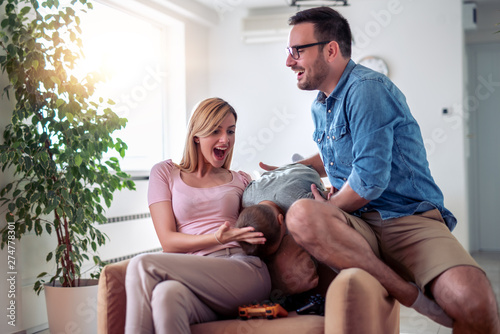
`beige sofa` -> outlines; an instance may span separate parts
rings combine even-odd
[[[399,304],[387,292],[375,278],[363,270],[355,268],[341,271],[334,279],[332,272],[320,266],[318,269],[319,281],[318,285],[310,294],[321,293],[326,296],[325,316],[311,315],[298,315],[294,312],[290,312],[288,317],[269,320],[261,319],[242,320],[238,319],[224,320],[192,325],[191,330],[193,334],[230,334],[234,333],[259,334],[285,334],[292,333],[297,334],[332,333],[357,333],[384,334],[399,333]],[[124,332],[126,301],[125,284],[125,274],[129,259],[121,262],[110,264],[104,267],[99,281],[98,300],[98,334],[120,334]]]

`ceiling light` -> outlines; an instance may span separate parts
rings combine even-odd
[[[348,6],[348,0],[291,0],[290,2],[290,6],[298,6],[296,7],[305,6],[313,6],[311,7],[318,6]]]

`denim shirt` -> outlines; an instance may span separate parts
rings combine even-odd
[[[319,149],[330,183],[339,190],[346,181],[357,194],[371,202],[353,214],[360,216],[363,212],[378,211],[383,219],[397,218],[438,208],[449,229],[453,230],[457,222],[452,213],[444,207],[443,194],[432,178],[420,129],[412,115],[401,91],[385,76],[355,63],[350,60],[333,92],[328,97],[320,91],[312,106],[312,115],[315,126],[313,137]]]

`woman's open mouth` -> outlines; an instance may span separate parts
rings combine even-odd
[[[224,159],[228,148],[227,147],[225,148],[214,148],[214,154],[217,159],[222,160]]]

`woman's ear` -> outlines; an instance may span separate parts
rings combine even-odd
[[[198,137],[196,135],[194,138],[194,142],[197,143],[201,142],[200,141]]]

